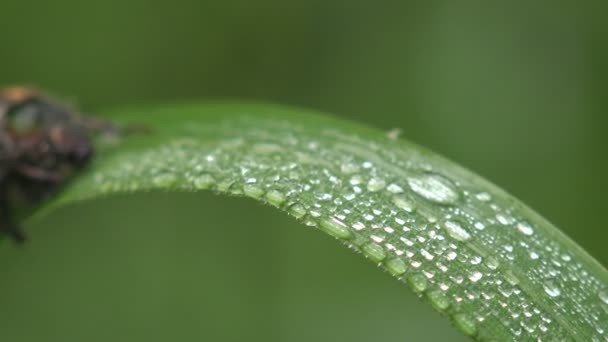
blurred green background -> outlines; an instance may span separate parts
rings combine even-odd
[[[608,114],[608,25],[605,1],[519,1],[501,2],[464,1],[372,2],[248,0],[207,1],[67,1],[31,2],[3,0],[0,11],[0,84],[33,84],[70,98],[88,111],[97,112],[117,106],[224,97],[278,102],[326,111],[384,129],[401,128],[405,137],[440,152],[507,189],[563,229],[602,263],[608,265],[607,232],[603,214],[608,212]],[[217,199],[208,195],[164,195],[156,194],[97,201],[65,209],[28,228],[33,242],[21,251],[5,243],[0,249],[0,336],[9,341],[150,340],[290,340],[402,341],[408,333],[420,339],[458,339],[458,335],[397,283],[360,258],[352,258],[348,249],[336,249],[332,240],[298,226],[281,215],[242,200]]]

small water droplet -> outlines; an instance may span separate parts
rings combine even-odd
[[[396,276],[397,276],[401,275],[405,273],[407,269],[406,264],[401,259],[397,258],[391,258],[393,259],[389,259],[385,262],[385,266],[390,273]]]
[[[353,163],[346,163],[341,165],[341,171],[345,174],[350,174],[355,173],[359,171],[359,167],[357,164]]]
[[[278,207],[282,206],[285,202],[286,198],[284,194],[280,192],[275,190],[271,190],[266,194],[266,198],[270,204],[274,205],[274,206]]]
[[[491,199],[491,195],[489,193],[485,192],[481,192],[476,195],[476,197],[479,201],[486,202],[490,201]]]
[[[289,211],[294,217],[298,218],[298,219],[303,217],[306,213],[306,209],[300,205],[297,204],[290,207]]]
[[[469,275],[469,279],[473,282],[476,282],[480,280],[483,276],[483,274],[481,272],[475,271]]]
[[[516,226],[519,231],[525,235],[532,235],[534,231],[533,230],[531,226],[526,222],[519,222]]]
[[[560,289],[553,281],[549,280],[547,281],[545,281],[544,286],[545,293],[551,297],[557,297],[561,295],[561,291]]]
[[[221,192],[225,192],[229,191],[232,186],[234,182],[230,180],[226,180],[217,184],[217,190]]]
[[[408,179],[408,184],[413,191],[422,197],[432,202],[443,204],[451,204],[455,202],[459,199],[459,194],[454,184],[449,180],[441,176],[433,174],[429,174],[416,177],[412,177]]]
[[[427,278],[425,276],[418,274],[412,274],[412,275],[408,277],[407,281],[410,286],[415,292],[420,293],[424,292],[427,288],[428,284]]]
[[[386,257],[386,253],[383,248],[379,245],[375,243],[369,243],[365,245],[364,245],[362,249],[365,255],[375,262],[379,262],[385,259]]]
[[[457,253],[453,251],[449,251],[446,255],[446,258],[449,260],[453,260],[457,257]]]
[[[448,234],[449,235],[453,238],[459,241],[464,241],[468,240],[472,237],[471,236],[467,230],[463,228],[461,224],[459,222],[455,221],[451,221],[447,220],[444,224]]]
[[[444,311],[448,309],[450,305],[450,303],[449,299],[445,296],[443,292],[439,290],[435,290],[437,291],[433,291],[427,292],[427,297],[429,301],[434,308],[439,311]]]
[[[475,321],[465,314],[457,314],[452,317],[453,322],[455,327],[460,331],[466,335],[472,337],[477,334],[477,330],[476,326]]]
[[[408,212],[412,212],[414,208],[414,205],[407,197],[403,196],[394,196],[392,199],[393,202],[397,207],[402,209]]]
[[[372,192],[376,192],[381,190],[385,188],[386,184],[387,183],[383,180],[378,178],[371,178],[368,183],[367,185],[367,189]]]
[[[491,256],[487,256],[485,260],[485,264],[490,270],[494,270],[498,268],[499,267],[499,263],[497,259]]]
[[[341,239],[349,239],[353,236],[350,230],[342,221],[335,217],[329,217],[331,218],[320,220],[320,227],[329,234]]]
[[[540,257],[539,256],[536,252],[532,251],[530,251],[529,255],[532,260],[536,260]]]
[[[162,187],[170,187],[176,184],[177,182],[177,178],[175,175],[168,173],[164,174],[161,174],[153,178],[152,182],[157,186]]]
[[[258,199],[264,195],[264,190],[258,186],[256,185],[251,184],[247,184],[243,186],[243,193],[247,196]]]
[[[598,292],[598,296],[601,301],[605,304],[608,304],[608,291],[606,290],[601,290]]]
[[[197,177],[193,180],[193,184],[196,189],[202,189],[200,190],[208,189],[215,183],[215,179],[210,175],[206,174],[204,174]]]
[[[403,192],[403,188],[400,186],[394,183],[391,183],[387,188],[388,191],[395,194],[401,193]]]

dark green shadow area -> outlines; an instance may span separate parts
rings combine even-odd
[[[329,237],[304,226],[276,210],[245,199],[217,196],[210,194],[155,194],[124,196],[83,203],[59,210],[27,227],[31,241],[21,250],[6,242],[0,248],[0,267],[2,274],[0,285],[0,333],[3,341],[257,341],[383,341],[426,340],[451,341],[464,339],[442,318],[419,300],[404,286]]]

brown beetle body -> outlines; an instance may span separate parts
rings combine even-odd
[[[0,91],[0,230],[20,243],[26,238],[13,220],[12,213],[16,207],[37,203],[54,192],[64,181],[87,165],[95,152],[89,135],[91,128],[85,119],[68,107],[36,91],[26,88],[14,87]]]

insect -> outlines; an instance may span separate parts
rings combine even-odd
[[[93,132],[101,130],[113,130],[112,125],[96,119],[86,117],[64,104],[33,89],[21,87],[12,87],[0,91],[0,232],[7,235],[17,242],[25,242],[25,235],[14,220],[14,211],[19,208],[40,202],[52,194],[67,180],[86,166],[92,158],[95,152],[92,140]]]

